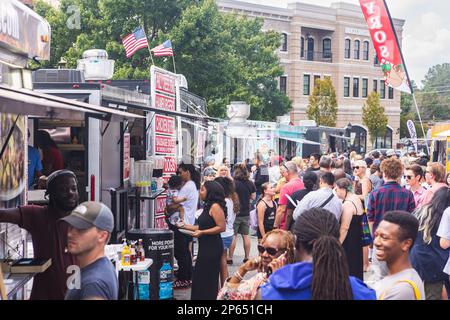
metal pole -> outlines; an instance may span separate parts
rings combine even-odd
[[[413,95],[413,99],[416,109],[418,115],[422,130],[423,134],[426,144],[429,156],[430,154],[431,156],[430,152],[430,148],[428,142],[427,136],[424,130],[423,122],[422,121],[420,111],[418,107],[417,101],[414,92]]]

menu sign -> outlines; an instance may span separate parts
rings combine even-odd
[[[156,154],[169,155],[175,155],[176,153],[176,147],[177,147],[176,143],[176,139],[173,137],[169,137],[157,135],[155,135],[155,142],[154,144],[155,148],[155,152]]]
[[[154,118],[155,124],[155,133],[160,134],[170,135],[174,135],[176,132],[176,127],[175,118],[171,117],[163,116],[159,115],[155,115],[155,120]]]
[[[163,72],[155,71],[155,79],[156,91],[158,91],[166,93],[171,95],[175,95],[176,93],[176,78],[173,76]]]

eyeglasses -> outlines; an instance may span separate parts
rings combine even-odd
[[[412,176],[406,175],[403,177],[408,180],[411,180],[412,178]]]
[[[262,253],[267,252],[269,255],[274,256],[279,252],[282,251],[286,251],[286,249],[284,248],[280,249],[276,249],[271,247],[265,247],[261,245],[258,245],[257,247],[260,254],[264,254]]]

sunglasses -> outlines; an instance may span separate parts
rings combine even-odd
[[[405,175],[404,178],[408,180],[410,180],[414,177],[407,175]]]
[[[358,170],[361,168],[359,166],[355,166],[354,168],[353,166],[353,170]]]
[[[282,251],[286,251],[286,249],[284,248],[280,249],[276,249],[271,247],[265,247],[261,245],[258,245],[257,247],[260,254],[264,254],[262,253],[267,252],[269,255],[274,256],[279,252]]]

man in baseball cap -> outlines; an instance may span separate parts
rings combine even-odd
[[[75,208],[70,215],[60,220],[69,223],[68,236],[68,243],[67,248],[68,252],[75,256],[79,263],[81,270],[80,274],[74,273],[75,278],[73,282],[68,282],[68,289],[65,300],[118,300],[118,281],[116,275],[115,269],[110,260],[106,258],[104,252],[105,246],[109,241],[110,235],[114,228],[114,219],[111,210],[103,204],[98,202],[84,202]],[[77,275],[81,277],[76,279]]]

